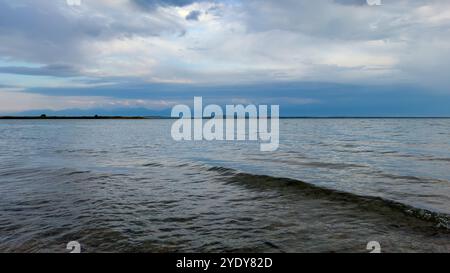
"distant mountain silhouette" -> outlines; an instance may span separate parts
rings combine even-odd
[[[67,109],[58,111],[42,109],[43,110],[35,110],[19,112],[17,113],[7,114],[5,115],[22,116],[39,116],[43,115],[50,116],[96,116],[94,115],[103,116],[121,116],[125,117],[136,116],[159,116],[168,117],[171,113],[171,109],[159,110],[155,110],[143,108],[118,108],[116,109]]]

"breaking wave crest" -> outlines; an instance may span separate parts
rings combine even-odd
[[[291,187],[300,191],[302,195],[317,198],[323,198],[329,200],[344,202],[349,202],[356,205],[361,209],[381,211],[385,214],[388,210],[396,212],[400,212],[406,217],[412,217],[419,220],[431,223],[437,228],[445,229],[450,231],[450,215],[412,206],[407,204],[379,197],[358,195],[353,193],[323,187],[302,181],[288,178],[268,176],[266,175],[256,175],[247,173],[243,173],[229,168],[219,167],[212,167],[207,170],[219,173],[222,176],[226,178],[229,183],[237,183],[244,184],[250,187],[259,188],[278,188]]]

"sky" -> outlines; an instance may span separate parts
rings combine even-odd
[[[227,104],[279,104],[281,115],[290,116],[450,116],[450,0],[440,0],[241,0],[81,0],[80,5],[74,5],[77,0],[0,0],[0,115],[38,114],[42,113],[68,115],[91,114],[149,115],[156,114],[167,115],[175,104],[192,104],[194,96],[203,96],[204,103]]]

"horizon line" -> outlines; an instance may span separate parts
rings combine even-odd
[[[88,116],[49,116],[45,115],[35,116],[21,116],[8,115],[4,116],[0,116],[0,120],[45,120],[84,119],[88,120],[97,119],[103,120],[108,119],[142,119],[140,120],[149,119],[180,119],[179,117],[161,116],[116,116],[112,115],[102,116],[98,115]],[[450,119],[450,116],[342,116],[336,115],[338,116],[283,116],[277,117],[280,119]],[[251,119],[248,117],[240,117],[224,116],[221,118],[230,119],[228,118],[241,119]],[[201,119],[211,119],[214,117],[202,117]],[[259,118],[271,118],[271,115],[266,117],[256,117]],[[193,117],[190,119],[200,119]]]

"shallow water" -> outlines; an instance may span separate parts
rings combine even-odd
[[[449,216],[450,212],[450,119],[290,119],[280,121],[280,149],[272,153],[260,152],[258,142],[174,142],[170,135],[171,120],[70,120],[0,121],[0,252],[66,252],[66,242],[78,240],[86,252],[365,252],[368,241],[379,241],[384,252],[450,252]]]

